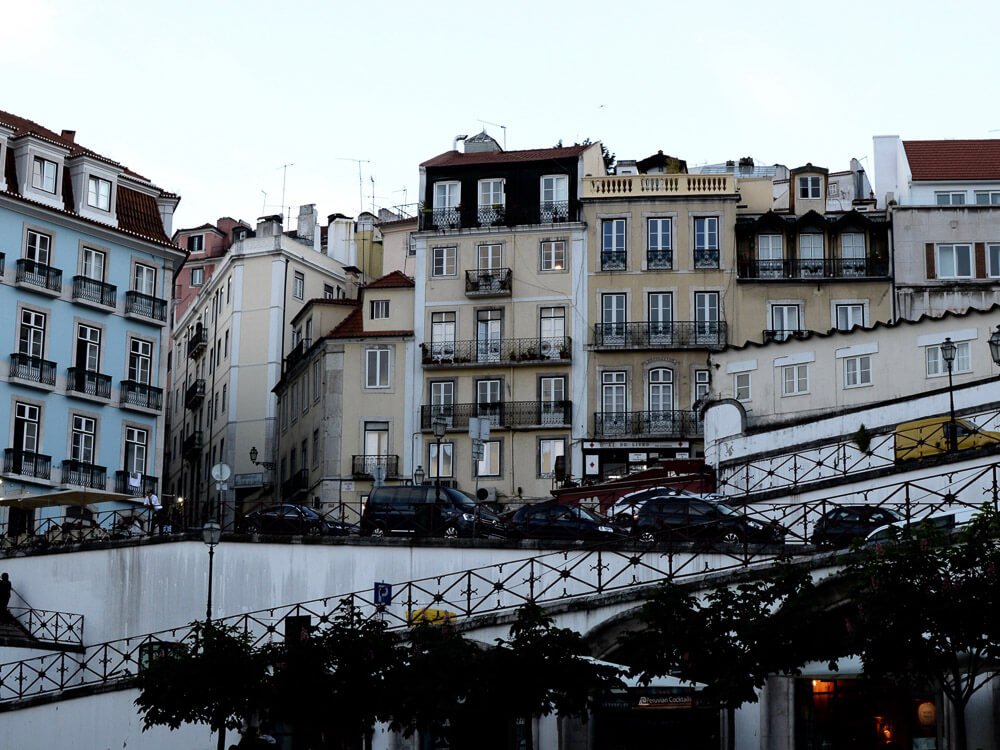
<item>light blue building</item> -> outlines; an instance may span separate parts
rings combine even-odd
[[[170,242],[172,216],[180,199],[120,164],[76,144],[74,131],[53,132],[29,120],[0,111],[0,309],[0,354],[9,361],[0,367],[0,424],[8,435],[3,453],[0,528],[8,536],[45,532],[46,511],[35,508],[37,501],[18,502],[66,488],[95,501],[142,495],[148,486],[157,491],[163,463],[169,311],[174,272],[185,254]]]

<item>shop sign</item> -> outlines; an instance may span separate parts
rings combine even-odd
[[[630,452],[628,455],[628,461],[631,463],[645,462],[647,459],[648,453]]]
[[[690,694],[669,694],[665,695],[639,695],[636,706],[641,709],[691,709],[693,706],[693,696]]]
[[[655,444],[649,442],[627,441],[583,441],[583,450],[620,449],[647,450],[651,448],[661,449],[664,448],[684,448],[689,446],[689,441],[656,441]]]
[[[248,473],[235,474],[233,478],[233,488],[249,488],[262,487],[264,483],[264,476],[263,472],[254,472]]]

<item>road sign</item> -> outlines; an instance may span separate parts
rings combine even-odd
[[[484,448],[482,440],[474,440],[472,446],[472,458],[477,461],[481,461],[484,456]]]
[[[375,605],[387,605],[391,604],[392,598],[392,584],[381,582],[375,582],[374,587],[373,597]]]

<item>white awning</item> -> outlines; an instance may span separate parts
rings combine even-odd
[[[0,498],[0,506],[30,509],[58,506],[81,506],[105,502],[128,502],[141,504],[145,501],[143,497],[134,497],[127,494],[110,492],[93,489],[82,489],[75,489],[55,490],[48,493],[16,495]]]

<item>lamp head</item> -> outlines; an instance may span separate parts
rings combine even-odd
[[[940,346],[941,355],[944,361],[950,366],[955,360],[957,349],[957,345],[951,341],[950,337],[946,337],[945,341]]]
[[[210,547],[218,545],[221,539],[221,526],[217,521],[209,520],[204,523],[202,529],[203,542]]]
[[[256,465],[259,454],[258,450],[254,445],[249,452],[249,456],[252,463]]]
[[[995,364],[1000,365],[1000,324],[998,324],[997,328],[991,335],[988,341],[992,359]]]

